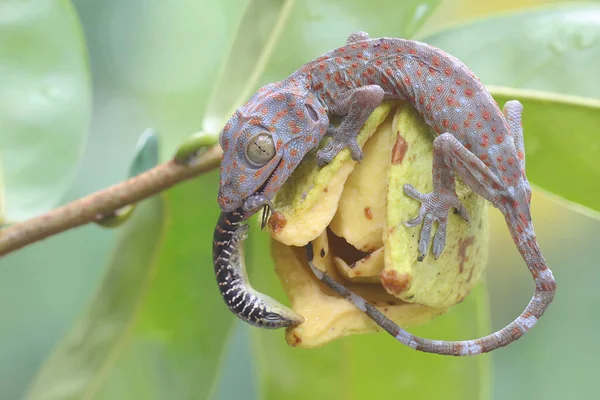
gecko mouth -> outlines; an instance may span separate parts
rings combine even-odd
[[[269,184],[271,183],[272,179],[278,171],[283,161],[283,157],[278,163],[274,169],[265,181],[265,183],[259,187],[255,194],[263,194]]]

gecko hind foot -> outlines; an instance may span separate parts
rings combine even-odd
[[[338,128],[330,128],[326,134],[332,138],[326,143],[324,147],[317,152],[317,162],[319,167],[323,167],[331,162],[339,152],[348,147],[351,153],[353,160],[358,161],[362,160],[363,154],[361,149],[355,137],[349,137],[338,130]]]
[[[469,214],[458,198],[455,193],[443,191],[444,192],[433,192],[426,194],[419,193],[411,184],[404,184],[404,190],[405,194],[410,197],[421,202],[421,206],[419,214],[416,218],[405,222],[405,226],[411,228],[423,223],[418,249],[419,253],[418,261],[422,261],[427,253],[431,239],[431,233],[434,222],[438,221],[438,226],[433,241],[433,254],[435,259],[439,258],[445,246],[446,238],[447,219],[450,208],[455,208],[460,215],[467,221],[469,221]]]

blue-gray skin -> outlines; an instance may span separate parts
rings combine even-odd
[[[373,110],[385,99],[401,99],[411,104],[438,135],[433,142],[433,191],[423,195],[408,183],[404,189],[408,196],[421,202],[420,215],[405,224],[410,227],[423,224],[419,246],[419,259],[424,257],[430,245],[434,222],[438,223],[432,246],[434,258],[439,257],[445,245],[447,219],[450,208],[455,208],[466,221],[469,215],[458,199],[455,190],[455,176],[459,176],[468,187],[491,203],[503,213],[512,236],[535,281],[535,293],[525,311],[509,326],[480,342],[470,342],[469,354],[486,351],[514,341],[534,325],[554,298],[556,283],[539,249],[530,215],[531,188],[525,174],[525,154],[521,121],[522,105],[517,101],[507,102],[502,113],[488,91],[462,62],[438,49],[420,42],[391,38],[369,39],[365,32],[357,32],[348,39],[347,45],[331,51],[302,67],[285,80],[264,87],[235,113],[220,135],[224,153],[221,169],[221,182],[218,199],[222,210],[227,211],[237,208],[249,196],[259,193],[269,198],[279,189],[307,152],[314,148],[326,134],[332,138],[318,153],[319,165],[328,164],[343,148],[349,148],[355,161],[363,157],[356,141],[359,130]],[[450,342],[430,342],[425,351],[443,353]],[[338,127],[329,126],[328,114],[340,115],[342,121]]]

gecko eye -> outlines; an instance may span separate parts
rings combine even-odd
[[[251,139],[246,148],[246,159],[254,166],[260,167],[264,165],[275,156],[275,146],[271,135],[267,133],[259,133]]]

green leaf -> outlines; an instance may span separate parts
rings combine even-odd
[[[507,101],[515,99],[521,101],[524,107],[523,114],[523,121],[526,156],[526,168],[528,179],[541,188],[563,198],[596,211],[600,211],[600,145],[598,138],[598,128],[600,124],[600,101],[592,99],[556,95],[547,93],[499,87],[489,87],[491,92],[498,103],[502,105]]]
[[[490,17],[442,31],[437,34],[421,39],[454,55],[468,66],[485,84],[528,89],[534,89],[565,94],[600,98],[600,80],[592,78],[597,76],[600,63],[600,5],[589,4],[557,5]]]
[[[57,204],[72,182],[79,162],[90,117],[90,98],[88,70],[83,37],[76,14],[68,1],[52,0],[29,2],[14,0],[4,0],[0,6],[0,94],[0,150],[5,189],[6,219],[12,222],[30,217],[48,210]]]
[[[140,136],[136,145],[135,152],[129,171],[129,178],[134,177],[158,165],[159,151],[159,145],[157,133],[154,128],[148,128]],[[106,228],[113,228],[121,225],[129,219],[136,208],[136,204],[129,204],[108,214],[95,221],[98,224]]]
[[[134,177],[151,169],[158,165],[159,159],[159,141],[157,133],[154,128],[147,128],[142,134],[138,140],[132,162],[130,168],[128,177]]]
[[[49,360],[46,367],[42,369],[28,396],[32,399],[70,399],[83,398],[95,391],[111,365],[120,354],[121,348],[127,344],[135,325],[140,309],[156,272],[156,250],[160,245],[161,238],[165,228],[164,205],[161,197],[155,197],[141,204],[138,211],[126,228],[112,257],[109,269],[95,299],[84,316],[72,330]]]
[[[212,202],[216,195],[218,177],[215,172],[193,182],[185,183],[165,193],[164,200],[154,198],[141,204],[124,231],[110,263],[105,279],[90,308],[48,361],[35,381],[30,392],[30,399],[131,398],[155,399],[172,398],[206,398],[218,372],[217,366],[234,319],[222,302],[216,286],[210,255],[212,228],[217,219],[218,209],[214,207],[197,207]]]
[[[262,74],[282,30],[293,7],[295,0],[250,0],[246,7],[233,42],[230,47],[216,81],[204,115],[203,128],[204,132],[218,135],[226,121],[247,98],[251,96],[258,80]]]

